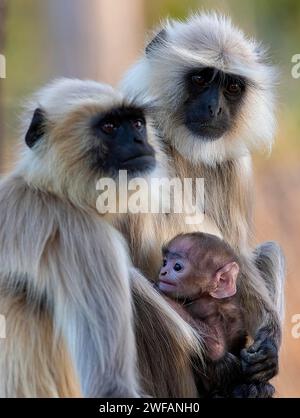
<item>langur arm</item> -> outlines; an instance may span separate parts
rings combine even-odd
[[[242,368],[242,363],[240,359],[231,353],[226,352],[222,358],[216,362],[208,360],[206,366],[206,374],[203,378],[202,382],[206,391],[208,397],[218,398],[222,397],[239,398],[272,398],[275,392],[274,386],[267,382],[246,382],[245,379]]]
[[[255,341],[252,345],[241,352],[242,365],[245,378],[250,381],[259,382],[266,382],[278,373],[278,353],[281,341],[281,328],[279,316],[270,297],[268,290],[259,272],[246,256],[242,262],[243,269],[242,273],[244,277],[240,281],[240,288],[238,293],[241,299],[240,302],[245,311],[245,315],[246,327]]]
[[[282,323],[284,319],[284,285],[286,272],[285,259],[283,252],[279,245],[275,242],[266,242],[256,247],[254,254],[256,265],[260,272],[262,277],[264,280],[269,292],[271,298],[279,315]]]
[[[204,386],[206,380],[207,387],[206,387],[209,397],[222,397],[245,398],[272,398],[275,392],[274,387],[269,382],[251,381],[249,383],[245,377],[241,360],[231,353],[226,352],[222,358],[215,362],[207,361],[207,375],[204,379]]]
[[[26,298],[34,309],[34,301],[41,299],[54,320],[53,330],[57,345],[61,336],[66,342],[72,357],[84,396],[136,396],[135,355],[135,345],[131,321],[131,302],[128,275],[128,260],[119,234],[100,220],[93,221],[88,214],[82,214],[66,203],[49,195],[33,192],[20,181],[13,179],[3,186],[0,204],[2,219],[0,227],[0,263],[5,279],[4,285],[13,293],[17,292],[20,285],[18,278],[22,277],[22,287],[26,292]],[[9,197],[12,192],[20,199]]]
[[[87,397],[138,397],[136,374],[136,352],[132,321],[131,299],[128,272],[128,260],[119,235],[104,223],[100,225],[96,222],[91,222],[87,219],[67,220],[74,229],[59,230],[57,236],[52,241],[43,257],[43,263],[40,267],[40,276],[46,280],[51,290],[53,304],[55,328],[65,338],[79,378],[83,395]]]

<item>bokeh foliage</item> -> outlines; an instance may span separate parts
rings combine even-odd
[[[254,34],[269,47],[271,59],[278,65],[281,73],[279,90],[280,112],[280,140],[274,153],[295,150],[299,153],[300,147],[300,142],[297,134],[300,130],[300,79],[294,80],[291,75],[291,57],[295,54],[300,53],[300,2],[296,0],[226,0],[184,0],[144,0],[147,30],[156,26],[166,17],[184,18],[191,12],[199,10],[217,10],[231,15],[236,22],[250,35]],[[6,123],[7,137],[13,134],[16,114],[20,101],[31,92],[49,79],[51,64],[48,51],[55,51],[55,45],[50,45],[47,31],[49,27],[44,6],[47,0],[42,2],[38,0],[9,0],[8,4],[7,35],[6,55],[7,59],[7,79],[5,83]]]
[[[296,151],[299,157],[300,147],[299,133],[300,129],[300,78],[296,80],[292,78],[291,73],[292,64],[291,59],[294,54],[300,54],[300,2],[296,0],[229,0],[225,1],[219,0],[189,0],[185,1],[175,0],[154,0],[146,2],[147,18],[148,27],[159,26],[160,21],[165,17],[176,18],[185,18],[191,12],[195,12],[199,10],[216,10],[231,16],[236,23],[244,29],[249,36],[255,36],[268,47],[271,60],[277,65],[280,72],[280,83],[278,87],[279,95],[279,114],[280,120],[279,139],[275,154],[277,156],[282,153]]]

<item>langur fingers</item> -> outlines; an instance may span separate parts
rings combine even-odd
[[[275,392],[275,389],[271,384],[267,383],[260,383],[258,384],[242,384],[235,387],[232,393],[232,397],[235,398],[272,398]]]
[[[278,350],[277,346],[272,339],[267,337],[263,340],[259,339],[253,345],[246,349],[243,349],[240,354],[242,359],[246,361],[247,363],[252,364],[258,363],[268,359],[278,362]]]
[[[241,361],[243,373],[249,381],[253,381],[266,382],[275,376],[278,372],[279,367],[278,362],[278,351],[277,347],[271,338],[265,338],[264,340],[258,339],[250,348],[241,350]]]
[[[241,351],[241,360],[242,370],[244,375],[249,381],[253,381],[266,382],[275,376],[278,372],[278,353],[277,349],[274,344],[269,341],[265,340],[265,342],[260,345],[259,351],[253,352],[249,352],[249,350],[245,349]]]
[[[241,358],[245,361],[250,364],[253,364],[261,362],[268,359],[275,360],[279,359],[278,358],[278,352],[277,348],[272,342],[265,340],[264,342],[260,344],[255,352],[253,346],[248,349],[243,349],[240,354]]]
[[[250,365],[247,363],[243,361],[241,362],[242,366],[243,374],[246,379],[252,382],[266,382],[273,378],[275,374],[277,374],[278,371],[277,366],[277,362],[270,360],[266,360],[266,361],[252,365]]]

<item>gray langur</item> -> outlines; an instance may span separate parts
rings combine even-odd
[[[284,257],[278,244],[273,242],[264,243],[252,252],[252,207],[253,209],[251,154],[255,149],[271,149],[276,123],[274,113],[275,108],[274,91],[277,71],[266,61],[264,49],[253,39],[248,38],[224,16],[214,13],[208,14],[195,14],[185,21],[168,20],[147,46],[144,54],[126,75],[121,83],[121,89],[142,103],[152,102],[154,119],[166,153],[170,161],[169,177],[192,178],[205,178],[205,202],[200,202],[205,208],[205,217],[220,230],[222,236],[234,249],[242,260],[244,272],[239,283],[239,293],[246,312],[247,329],[251,331],[254,343],[245,354],[243,359],[245,370],[255,379],[268,380],[278,372],[278,351],[281,340],[281,330],[280,319],[283,314],[283,295],[285,268]],[[138,267],[154,280],[159,268],[159,251],[162,241],[153,234],[152,252],[156,254],[156,262],[149,268],[147,261],[147,253],[135,255]],[[129,241],[134,234],[127,225]],[[188,232],[182,224],[180,232]]]
[[[136,397],[145,393],[141,385],[134,328],[132,287],[138,311],[147,319],[139,331],[148,335],[143,339],[159,346],[154,362],[160,364],[161,346],[167,350],[174,345],[174,356],[187,353],[186,357],[199,349],[193,331],[168,306],[142,275],[133,268],[124,238],[96,210],[96,183],[103,175],[117,179],[119,169],[126,169],[130,177],[137,174],[146,178],[157,169],[156,144],[150,128],[146,129],[144,110],[127,101],[109,86],[90,81],[60,79],[40,90],[29,104],[22,137],[24,151],[16,168],[0,183],[0,313],[5,316],[7,324],[7,338],[0,341],[0,397],[61,397],[74,396],[97,397]]]

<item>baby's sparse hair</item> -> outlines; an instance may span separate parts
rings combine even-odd
[[[214,235],[200,232],[191,232],[193,233],[180,234],[170,240],[167,244],[163,246],[162,251],[163,255],[167,254],[170,248],[175,247],[181,243],[182,245],[185,240],[185,255],[196,269],[199,268],[200,262],[202,268],[208,273],[212,274],[229,262],[235,262],[239,264],[238,256],[235,253],[231,246],[224,240]]]

